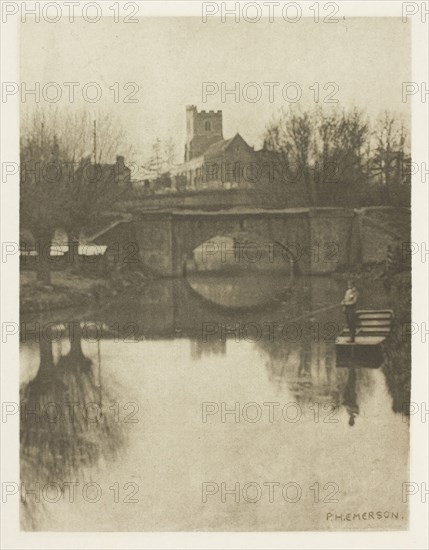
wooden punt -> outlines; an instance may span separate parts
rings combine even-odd
[[[389,336],[391,332],[391,326],[393,318],[393,310],[356,310],[356,333],[354,343],[350,342],[350,332],[348,327],[346,326],[336,340],[336,349],[337,361],[336,363],[338,367],[354,367],[358,366],[362,367],[377,368],[381,366],[383,359],[382,344]]]

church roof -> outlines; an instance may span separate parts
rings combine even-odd
[[[217,156],[226,150],[232,143],[237,138],[244,142],[246,146],[250,148],[248,145],[238,132],[234,137],[226,140],[221,140],[214,143],[210,145],[206,151],[204,152],[204,156],[208,156],[212,157]]]

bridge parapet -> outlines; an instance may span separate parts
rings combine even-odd
[[[283,207],[293,208],[304,206],[300,195],[295,198],[295,193],[291,193],[286,205],[284,196],[272,191],[263,192],[252,189],[226,189],[219,181],[219,188],[166,194],[141,194],[137,193],[126,198],[117,204],[118,210],[126,212],[139,212],[172,209],[176,210],[183,209],[200,209],[211,211],[241,207],[269,209]]]

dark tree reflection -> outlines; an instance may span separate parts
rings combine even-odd
[[[304,339],[296,343],[285,343],[280,341],[268,342],[263,346],[270,358],[267,364],[268,372],[271,380],[281,385],[285,383],[296,401],[301,404],[320,403],[329,403],[339,407],[347,378],[347,373],[342,369],[337,369],[335,365],[335,352],[333,344],[322,342],[314,342]]]
[[[123,442],[121,427],[110,414],[103,414],[99,381],[95,373],[95,365],[82,351],[80,330],[76,330],[70,338],[70,351],[54,363],[52,341],[41,336],[39,344],[40,362],[36,376],[21,389],[20,455],[21,481],[26,487],[33,487],[37,482],[41,488],[48,483],[57,483],[61,486],[66,481],[76,480],[81,483],[86,481],[88,468],[97,467],[115,458]],[[24,528],[35,528],[37,523],[37,512],[34,499],[30,496],[24,499],[22,522]],[[109,399],[106,388],[103,388],[103,399]]]

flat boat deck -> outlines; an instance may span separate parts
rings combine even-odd
[[[337,361],[337,367],[349,367],[356,366],[374,368],[378,368],[383,362],[383,355],[381,345],[391,333],[391,326],[393,318],[393,310],[356,310],[356,328],[355,341],[350,343],[350,332],[347,325],[336,339]]]

